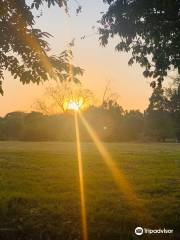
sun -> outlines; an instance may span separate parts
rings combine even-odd
[[[78,102],[71,100],[70,100],[67,105],[67,108],[68,110],[79,111],[81,110],[81,104]]]
[[[64,109],[66,110],[75,111],[79,112],[77,111],[82,111],[85,107],[86,105],[83,98],[80,98],[76,99],[69,99],[64,102]]]

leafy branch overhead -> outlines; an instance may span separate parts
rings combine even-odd
[[[37,0],[29,1],[29,6],[25,0],[0,0],[0,40],[0,93],[3,94],[2,84],[3,84],[5,70],[9,71],[14,78],[19,78],[22,83],[25,84],[31,82],[39,84],[41,81],[45,81],[51,78],[58,80],[71,79],[68,75],[74,73],[74,78],[70,80],[78,81],[76,75],[82,74],[83,70],[70,64],[72,55],[71,51],[65,51],[59,56],[49,56],[50,48],[47,41],[47,39],[52,36],[49,33],[43,32],[39,29],[35,28],[35,18],[32,12],[34,8],[38,9],[43,3],[47,3],[48,7],[54,5],[58,5],[59,7],[63,7],[67,10],[67,0]]]
[[[109,5],[107,12],[103,15],[101,20],[100,37],[101,44],[104,46],[108,44],[109,39],[118,36],[119,41],[116,46],[116,50],[122,52],[131,52],[131,57],[129,61],[129,65],[132,65],[135,61],[145,68],[143,75],[146,77],[151,77],[155,80],[151,82],[151,86],[155,87],[157,81],[159,86],[170,69],[178,70],[180,74],[180,1],[174,0],[150,0],[102,0]]]

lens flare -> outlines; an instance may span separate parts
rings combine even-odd
[[[88,104],[82,96],[72,96],[74,95],[70,96],[69,99],[67,96],[67,99],[65,99],[63,107],[65,110],[80,111],[81,111],[85,110],[88,106]]]
[[[79,175],[80,191],[81,209],[82,227],[83,240],[88,240],[87,220],[86,211],[86,204],[84,188],[84,183],[83,168],[82,157],[81,150],[80,137],[79,132],[79,128],[77,112],[76,111],[74,115],[75,117],[75,123],[76,135],[77,151],[78,163]]]
[[[68,110],[79,111],[81,110],[81,102],[77,101],[70,100],[64,103],[64,108]]]
[[[134,216],[137,220],[137,221],[141,222],[148,218],[148,220],[152,221],[150,216],[149,213],[147,218],[147,212],[145,215],[145,210],[142,201],[138,197],[132,186],[127,179],[124,174],[122,170],[116,166],[116,164],[113,160],[109,153],[99,139],[97,135],[83,116],[81,112],[79,115],[82,122],[86,128],[89,134],[96,145],[103,159],[111,172],[116,184],[121,192],[122,192],[126,199],[133,212]]]
[[[29,34],[26,33],[22,27],[21,31],[16,31],[16,29],[15,28],[16,33],[19,38],[23,42],[28,46],[35,52],[36,52],[38,59],[39,57],[39,62],[41,65],[49,75],[52,78],[56,80],[58,79],[58,75],[55,72],[51,63],[45,51],[36,38],[30,31]],[[23,18],[22,19],[22,25],[26,23],[25,22]]]

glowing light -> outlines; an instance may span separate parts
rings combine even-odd
[[[64,103],[64,109],[66,110],[79,111],[85,109],[86,106],[85,105],[83,97],[79,97],[81,98],[66,100]]]
[[[119,189],[123,194],[128,201],[129,204],[132,208],[134,215],[135,219],[136,218],[138,217],[137,221],[146,221],[143,219],[147,219],[147,214],[148,213],[145,214],[144,208],[142,202],[138,197],[132,186],[126,178],[123,172],[120,168],[118,168],[116,164],[113,160],[109,153],[101,142],[96,134],[89,124],[83,116],[82,114],[79,114],[81,120],[86,128],[92,139],[96,145],[106,164],[110,170],[115,182]],[[148,216],[149,217],[148,219],[152,221],[150,216]]]
[[[31,33],[27,34],[24,30],[18,31],[17,32],[15,28],[16,33],[21,40],[22,41],[26,44],[31,47],[31,48],[34,52],[38,53],[37,56],[38,57],[40,61],[39,62],[41,65],[49,75],[51,78],[58,79],[58,76],[53,69],[53,67],[49,60],[49,59],[45,51],[41,46],[39,42],[36,37],[32,34]],[[23,24],[24,26],[25,21],[23,17],[21,17],[22,26]],[[22,29],[24,29],[23,27]]]
[[[132,188],[126,179],[122,171],[118,168],[110,155],[101,142],[96,134],[85,119],[81,113],[80,117],[82,121],[85,126],[91,137],[95,143],[105,162],[111,171],[112,174],[118,185],[123,192],[128,198],[129,199],[134,200],[138,200],[138,199],[135,193],[132,189]]]
[[[71,102],[70,100],[67,106],[67,109],[77,111],[79,111],[81,107],[81,105],[77,102],[71,100]]]
[[[88,240],[87,220],[86,211],[86,204],[84,188],[84,182],[83,171],[83,167],[81,151],[80,137],[79,132],[79,127],[77,113],[75,113],[75,125],[76,133],[77,151],[78,163],[79,175],[80,191],[81,209],[82,226],[83,236],[83,240]]]

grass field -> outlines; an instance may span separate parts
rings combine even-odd
[[[142,227],[157,227],[174,229],[175,234],[171,235],[145,235],[142,237],[135,236],[134,230],[142,219],[138,219],[140,214],[135,215],[135,210],[131,208],[128,201],[124,195],[117,187],[107,166],[106,166],[95,145],[91,143],[82,143],[82,157],[84,165],[84,174],[85,188],[88,222],[88,230],[89,240],[115,240],[148,239],[180,239],[179,231],[180,233],[180,217],[179,213],[180,205],[180,145],[176,144],[137,144],[111,143],[105,145],[118,167],[122,170],[140,199],[142,200],[144,213],[147,218]],[[76,145],[72,143],[57,143],[48,142],[44,143],[0,142],[0,239],[7,240],[77,240],[81,239],[81,227],[79,185],[78,167],[76,153]],[[147,219],[152,219],[149,223]]]

